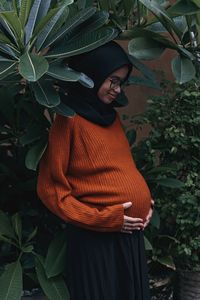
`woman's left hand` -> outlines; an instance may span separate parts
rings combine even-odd
[[[151,206],[148,214],[144,221],[144,230],[146,228],[150,221],[153,213],[154,201],[155,200],[151,199]]]

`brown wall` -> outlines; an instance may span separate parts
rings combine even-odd
[[[126,88],[126,93],[128,97],[129,101],[129,103],[126,107],[118,109],[118,110],[120,114],[121,115],[125,114],[131,116],[143,113],[145,110],[148,97],[160,93],[159,91],[154,89],[141,86],[131,86]],[[162,72],[165,79],[174,80],[174,78],[171,69],[171,62],[172,58],[176,55],[176,52],[171,50],[166,50],[160,58],[156,60],[150,61],[143,61],[143,63],[147,65],[150,69],[154,70],[159,73]],[[140,138],[148,133],[148,129],[144,128],[143,130],[138,132],[138,139],[141,139]],[[120,45],[127,51],[128,42],[121,42],[120,40]],[[133,75],[142,76],[135,70],[133,70]],[[123,122],[125,126],[130,125],[127,120],[127,122]],[[158,75],[158,81],[160,78],[159,77]]]

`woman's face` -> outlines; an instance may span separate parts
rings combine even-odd
[[[109,104],[113,102],[121,91],[121,86],[126,78],[128,74],[129,68],[128,70],[128,66],[123,66],[111,74],[103,83],[99,89],[97,94],[99,99],[104,103],[107,104]]]

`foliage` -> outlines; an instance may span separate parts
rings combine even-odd
[[[59,299],[63,300],[69,299],[69,294],[62,275],[63,269],[65,266],[65,262],[66,240],[64,232],[55,237],[49,244],[49,247],[47,253],[43,253],[43,255],[39,254],[36,250],[40,253],[41,249],[36,242],[36,235],[39,227],[30,228],[26,228],[27,220],[26,221],[27,216],[23,216],[18,213],[15,214],[10,217],[2,211],[0,211],[0,240],[5,243],[1,246],[1,253],[0,258],[1,262],[4,266],[4,271],[0,279],[0,293],[1,299],[20,300],[21,298],[23,286],[23,276],[24,280],[28,277],[35,281],[35,285],[38,285],[38,281],[49,300]],[[46,254],[46,259],[42,256]]]
[[[199,237],[200,227],[199,217],[200,211],[200,175],[199,171],[200,167],[200,94],[199,90],[200,84],[200,80],[196,79],[191,82],[180,86],[175,84],[169,85],[163,85],[163,94],[159,96],[151,97],[147,111],[143,117],[133,120],[138,124],[150,124],[151,128],[149,136],[140,143],[133,151],[139,167],[145,175],[156,202],[156,207],[160,217],[160,227],[156,231],[154,226],[151,230],[149,237],[154,247],[154,255],[153,259],[158,260],[173,268],[173,260],[176,267],[191,270],[200,270],[200,235]]]
[[[111,13],[110,21],[114,24],[121,30],[120,39],[126,39],[130,40],[129,45],[129,53],[137,59],[148,60],[156,59],[160,57],[166,49],[171,49],[177,51],[177,56],[173,58],[171,63],[172,71],[178,83],[184,83],[189,81],[199,74],[199,66],[200,56],[199,52],[200,6],[199,2],[195,0],[188,1],[182,0],[175,1],[175,2],[163,0],[144,0],[128,1],[108,0],[110,1],[98,0],[98,5],[105,10]]]
[[[72,8],[73,0],[64,0],[51,6],[51,0],[46,1],[38,0],[25,0],[19,1],[13,0],[11,10],[4,10],[0,11],[0,78],[1,82],[6,84],[11,80],[19,83],[23,83],[25,91],[30,88],[35,99],[41,104],[48,107],[57,107],[60,103],[60,98],[58,93],[53,87],[56,80],[69,81],[78,81],[89,87],[93,86],[92,81],[81,73],[71,70],[63,60],[74,55],[89,51],[113,39],[117,34],[117,30],[107,26],[101,27],[108,21],[108,13],[104,12],[97,12],[93,6],[82,10],[75,14]]]

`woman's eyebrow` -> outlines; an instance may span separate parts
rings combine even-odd
[[[114,75],[112,76],[110,76],[110,78],[115,79],[122,81],[126,78],[122,78],[118,76]]]

